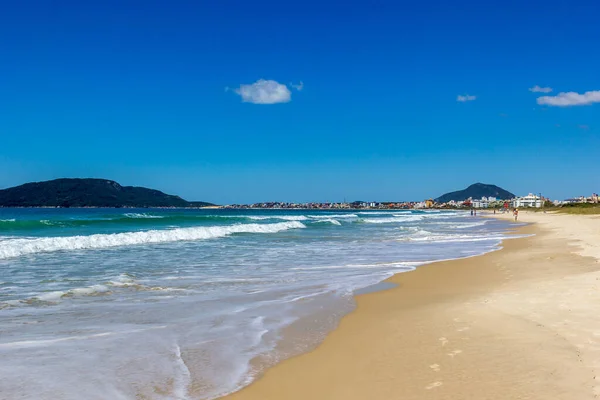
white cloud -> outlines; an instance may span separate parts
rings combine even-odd
[[[299,84],[296,84],[290,83],[290,86],[295,89],[299,91],[303,91],[302,90],[304,86],[304,85],[302,81],[301,80]]]
[[[590,105],[594,103],[600,103],[600,91],[589,91],[582,94],[574,92],[562,92],[555,96],[544,96],[537,98],[537,103],[541,105],[557,106],[561,107],[585,105]]]
[[[529,88],[529,91],[537,93],[548,93],[552,92],[553,89],[549,87],[541,87],[537,85],[533,86],[535,87]]]
[[[291,101],[291,93],[287,86],[279,83],[273,80],[267,80],[261,79],[252,84],[243,84],[238,88],[234,89],[235,93],[241,96],[243,102],[247,102],[255,104],[268,104],[285,103]]]
[[[465,94],[467,95],[458,95],[457,97],[457,101],[460,102],[464,102],[473,101],[477,98],[475,97],[477,96]]]

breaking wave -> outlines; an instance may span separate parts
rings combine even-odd
[[[400,214],[390,218],[362,218],[360,222],[376,224],[393,223],[403,222],[418,221],[424,217],[417,215],[402,215]]]
[[[39,238],[22,238],[4,241],[0,245],[0,259],[16,257],[31,254],[50,252],[109,248],[111,247],[172,242],[201,240],[222,237],[238,233],[275,233],[291,229],[305,228],[305,225],[297,221],[288,221],[274,224],[241,224],[226,226],[199,227],[162,230],[153,230],[137,232],[129,232],[110,234],[97,234],[86,236],[51,237]]]
[[[291,221],[303,221],[309,219],[305,216],[301,215],[296,216],[288,215],[275,215],[271,216],[245,216],[242,218],[247,218],[253,220],[262,220],[275,219]]]
[[[125,213],[124,216],[134,219],[161,219],[165,216],[161,216],[143,213]]]
[[[341,223],[337,220],[332,218],[328,218],[326,219],[320,219],[316,221],[313,222],[318,223],[330,223],[334,225],[341,225]]]
[[[313,215],[312,215],[307,216],[314,219],[320,219],[341,218],[358,218],[358,215],[349,213],[347,214],[333,214]]]
[[[387,211],[366,211],[358,212],[358,214],[363,215],[389,215],[393,213],[394,212],[400,212],[396,210],[389,210]]]
[[[422,233],[429,233],[428,235],[419,235],[402,239],[403,241],[424,242],[441,243],[464,242],[495,241],[499,241],[508,238],[503,235],[492,235],[488,236],[476,235],[447,234],[432,234],[424,230]]]
[[[61,291],[60,290],[47,292],[38,295],[24,301],[26,303],[37,301],[48,302],[56,302],[65,297],[85,296],[89,296],[106,294],[110,293],[109,288],[103,285],[92,285],[92,286],[77,288]]]

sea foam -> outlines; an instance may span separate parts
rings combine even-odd
[[[315,219],[321,219],[338,218],[342,218],[340,219],[347,218],[358,218],[358,215],[349,213],[347,214],[333,214],[313,215],[308,215],[308,217]]]
[[[143,213],[125,213],[124,216],[134,219],[161,219],[165,217],[163,216],[154,215]]]
[[[320,219],[314,222],[317,223],[331,223],[331,224],[340,226],[342,224],[337,220],[332,218],[329,218],[325,219]]]
[[[129,232],[110,234],[97,234],[86,236],[78,236],[13,239],[0,242],[0,259],[16,257],[31,254],[50,252],[109,248],[112,247],[184,241],[192,241],[222,237],[237,233],[275,233],[291,229],[305,228],[305,225],[297,221],[289,221],[273,224],[241,224],[225,226],[182,228],[163,230],[153,230],[137,232]]]
[[[262,220],[275,219],[291,221],[304,221],[309,219],[305,216],[301,215],[293,216],[295,215],[274,215],[272,216],[243,216],[246,218],[253,220]]]
[[[400,214],[401,215],[394,216],[390,218],[363,218],[361,221],[365,223],[379,224],[392,223],[418,221],[424,218],[419,215],[409,215],[405,216]]]

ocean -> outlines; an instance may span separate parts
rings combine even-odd
[[[315,347],[354,306],[353,294],[400,272],[407,272],[427,262],[473,256],[497,249],[508,230],[508,222],[476,217],[461,211],[427,210],[375,211],[103,209],[0,209],[0,399],[213,399],[243,387],[274,363]]]

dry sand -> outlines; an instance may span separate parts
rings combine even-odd
[[[395,289],[357,296],[357,309],[342,320],[339,327],[315,350],[282,362],[250,386],[227,397],[228,400],[313,399],[386,399],[453,399],[545,399],[585,400],[600,397],[600,304],[600,219],[596,217],[522,213],[519,220],[536,224],[519,229],[519,233],[536,233],[533,237],[505,241],[503,250],[478,257],[432,264],[420,267],[414,272],[399,274],[389,280],[400,285]]]

